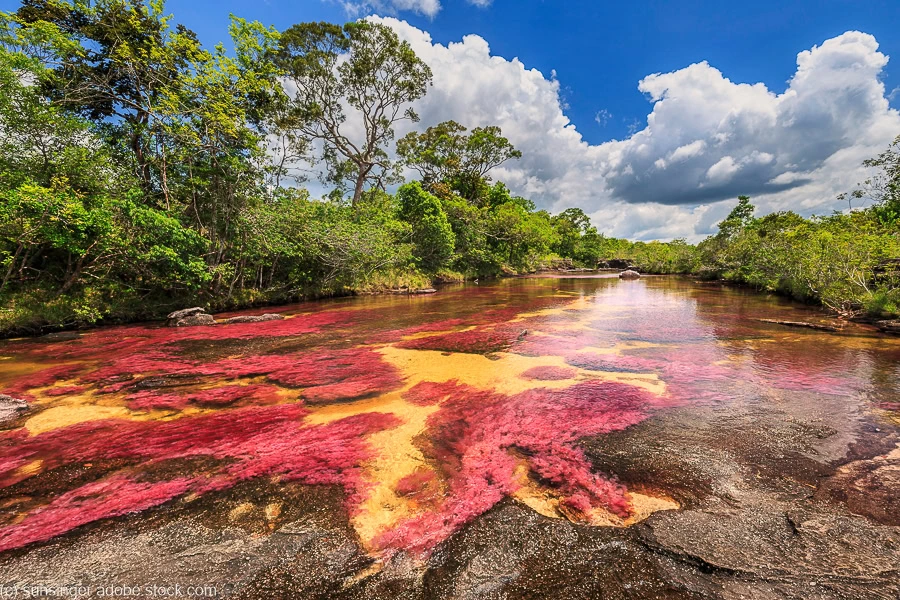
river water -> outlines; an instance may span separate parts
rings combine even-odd
[[[814,309],[768,295],[675,277],[648,277],[634,282],[593,275],[512,279],[447,288],[434,295],[343,299],[280,307],[281,321],[185,328],[137,325],[0,343],[0,392],[29,403],[29,410],[8,410],[0,426],[0,584],[19,585],[102,585],[209,584],[242,597],[357,597],[864,598],[897,598],[900,554],[900,341],[861,325],[839,323]],[[792,327],[765,320],[801,321],[836,327],[838,332]]]

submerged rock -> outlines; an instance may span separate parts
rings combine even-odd
[[[838,328],[833,326],[807,322],[772,319],[767,319],[764,318],[755,320],[765,323],[776,324],[790,327],[801,328],[805,328],[823,331],[834,332],[839,332]]]
[[[4,394],[0,394],[0,423],[12,420],[29,409],[29,405],[25,400],[14,398]]]
[[[55,332],[49,333],[38,338],[38,341],[54,342],[61,341],[69,341],[81,338],[82,334],[78,332],[70,331],[63,331],[59,332]]]
[[[285,317],[279,314],[268,314],[256,315],[242,315],[229,318],[220,321],[220,323],[225,324],[254,323],[278,320],[283,320]]]
[[[636,271],[630,269],[620,273],[619,276],[620,279],[638,279],[642,276]]]

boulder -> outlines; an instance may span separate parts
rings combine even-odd
[[[18,399],[4,394],[0,394],[0,423],[12,420],[29,409],[28,403],[24,400]]]
[[[172,312],[167,317],[168,320],[173,321],[177,321],[184,318],[194,315],[204,313],[207,311],[201,307],[193,307]]]
[[[193,307],[172,312],[167,317],[167,325],[177,327],[193,326],[212,325],[216,324],[214,317],[206,313],[205,309],[201,307]]]
[[[180,327],[216,325],[216,319],[211,315],[203,313],[197,313],[177,320],[173,323],[169,321],[170,326]]]
[[[279,314],[263,314],[261,315],[242,315],[229,318],[220,321],[220,323],[225,324],[254,323],[278,320],[283,320],[285,317]]]
[[[619,279],[638,279],[642,276],[636,271],[629,269],[619,273]]]

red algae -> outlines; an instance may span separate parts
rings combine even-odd
[[[576,370],[563,367],[549,366],[542,366],[529,369],[522,373],[522,377],[526,379],[541,381],[568,380],[572,378],[577,374]]]
[[[43,396],[54,397],[78,394],[86,392],[89,388],[86,386],[59,386],[48,389],[43,392]]]
[[[522,326],[513,324],[488,327],[480,327],[470,331],[463,331],[403,341],[396,346],[405,349],[444,351],[477,354],[486,354],[508,350],[519,340],[527,335],[527,331]]]
[[[227,385],[219,387],[184,393],[161,392],[157,390],[150,390],[133,393],[127,396],[129,408],[133,410],[148,410],[161,409],[180,410],[185,408],[189,405],[196,405],[202,407],[222,407],[232,405],[239,402],[256,404],[277,402],[278,398],[277,394],[280,388],[269,385]]]
[[[31,512],[19,523],[0,529],[0,551],[22,547],[30,543],[46,541],[80,526],[99,520],[136,512],[160,505],[186,492],[193,480],[188,478],[181,478],[170,481],[150,483],[138,482],[122,475],[117,475],[107,479],[88,484],[60,496],[41,509]]]
[[[95,520],[146,509],[188,492],[201,493],[229,488],[241,481],[266,476],[279,476],[285,481],[342,485],[347,492],[349,505],[355,505],[366,488],[360,477],[361,465],[371,455],[364,436],[398,425],[393,415],[371,413],[350,417],[324,425],[305,427],[299,421],[307,412],[301,404],[239,409],[163,422],[141,422],[110,420],[79,424],[28,438],[19,429],[0,436],[0,486],[7,487],[30,476],[15,471],[32,460],[43,460],[45,471],[64,465],[115,459],[128,461],[132,469],[182,459],[202,457],[220,461],[218,467],[189,479],[180,478],[154,484],[127,483],[124,474],[118,474],[105,481],[121,482],[114,498],[109,492],[117,487],[101,482],[90,483],[65,493],[45,506],[30,510],[20,524],[0,529],[0,547],[6,549],[49,538]]]
[[[43,369],[18,378],[13,384],[5,386],[0,392],[10,395],[27,399],[35,399],[31,390],[52,385],[58,381],[68,379],[84,367],[80,364],[63,364]]]
[[[436,510],[409,519],[381,535],[374,543],[383,550],[401,549],[426,554],[438,543],[518,489],[516,469],[523,459],[535,477],[550,487],[563,503],[582,513],[599,506],[621,515],[628,515],[629,509],[624,488],[608,477],[592,473],[588,459],[573,444],[580,438],[623,429],[644,419],[657,400],[653,395],[633,386],[607,382],[589,381],[560,390],[535,389],[511,396],[480,390],[454,382],[426,389],[438,398],[445,397],[439,410],[428,419],[429,446],[425,454],[438,465],[446,482],[447,496]],[[424,396],[425,388],[417,392]]]
[[[426,406],[438,404],[448,397],[452,392],[456,390],[459,383],[457,380],[452,380],[446,383],[439,383],[424,381],[417,384],[402,394],[404,399],[413,404],[420,406]]]

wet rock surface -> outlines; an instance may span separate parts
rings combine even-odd
[[[640,279],[641,275],[636,271],[630,269],[619,273],[619,279],[625,279],[629,280]]]
[[[773,319],[756,319],[759,321],[765,323],[776,324],[788,327],[812,329],[822,331],[835,332],[839,331],[839,328],[835,326],[818,323],[813,323],[802,321],[793,321]]]
[[[896,319],[894,320],[885,320],[876,322],[875,325],[882,331],[889,333],[896,334],[900,334],[900,319]]]
[[[217,323],[215,319],[212,315],[200,313],[177,319],[172,325],[176,327],[182,327],[203,326],[216,325]]]
[[[7,421],[11,421],[30,409],[29,406],[25,400],[15,398],[4,394],[0,394],[0,424]]]
[[[809,419],[807,404],[824,401],[821,395],[799,393],[784,409],[749,402],[725,412],[719,407],[680,409],[611,435],[583,440],[582,446],[599,471],[615,475],[634,491],[665,492],[681,502],[682,510],[660,512],[632,528],[589,527],[543,516],[508,498],[438,547],[423,564],[401,554],[383,563],[365,554],[349,524],[340,489],[265,481],[247,484],[229,493],[176,502],[143,515],[120,518],[88,526],[52,542],[0,556],[0,570],[12,584],[78,582],[95,586],[113,583],[144,586],[156,584],[211,585],[235,598],[442,598],[801,599],[894,599],[900,592],[900,529],[894,520],[899,489],[894,478],[897,461],[897,434],[860,419],[836,398],[821,409],[822,419]],[[856,423],[849,432],[832,427],[844,418]]]

